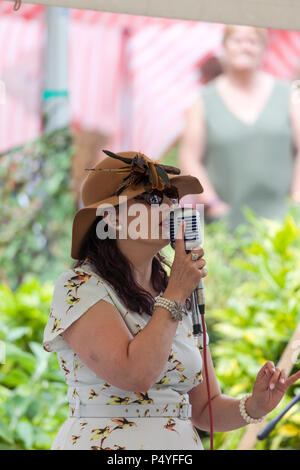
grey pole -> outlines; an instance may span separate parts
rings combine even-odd
[[[69,68],[68,60],[69,16],[69,9],[61,7],[46,7],[45,13],[46,27],[44,66],[43,101],[43,131],[46,133],[68,126],[70,122],[68,74]]]

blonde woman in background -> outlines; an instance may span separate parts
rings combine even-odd
[[[281,218],[286,212],[289,195],[294,203],[300,203],[300,100],[292,99],[291,83],[276,78],[260,69],[267,45],[267,33],[265,29],[247,26],[225,26],[223,40],[222,73],[203,87],[199,97],[186,114],[186,124],[179,148],[179,164],[183,174],[191,174],[200,179],[205,192],[192,198],[187,196],[183,202],[204,203],[206,220],[210,221],[225,217],[228,222],[228,227],[232,230],[245,220],[242,210],[246,206],[250,207],[257,215],[269,218]]]

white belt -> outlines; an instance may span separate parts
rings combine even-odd
[[[118,405],[82,404],[79,399],[78,401],[74,403],[70,402],[69,411],[69,415],[72,417],[118,417],[161,417],[165,416],[170,417],[177,417],[185,420],[191,417],[192,404],[188,403],[171,403],[167,405],[140,404]]]

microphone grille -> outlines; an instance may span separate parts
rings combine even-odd
[[[175,249],[175,240],[177,231],[181,224],[181,221],[184,220],[186,225],[185,228],[184,241],[185,239],[185,249],[188,250],[199,248],[202,242],[201,225],[201,218],[200,214],[197,210],[192,208],[176,207],[170,214],[170,236],[171,246]]]

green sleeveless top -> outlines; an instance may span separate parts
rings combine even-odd
[[[203,87],[201,92],[204,102],[207,141],[204,159],[204,166],[215,189],[220,198],[231,206],[231,212],[225,218],[228,222],[228,227],[231,231],[238,225],[246,220],[242,212],[243,207],[248,206],[259,216],[275,219],[282,218],[287,210],[287,197],[289,193],[292,180],[294,161],[294,152],[289,115],[289,105],[290,83],[276,78],[270,97],[254,124],[249,125],[244,123],[230,111],[217,90],[214,80]]]

